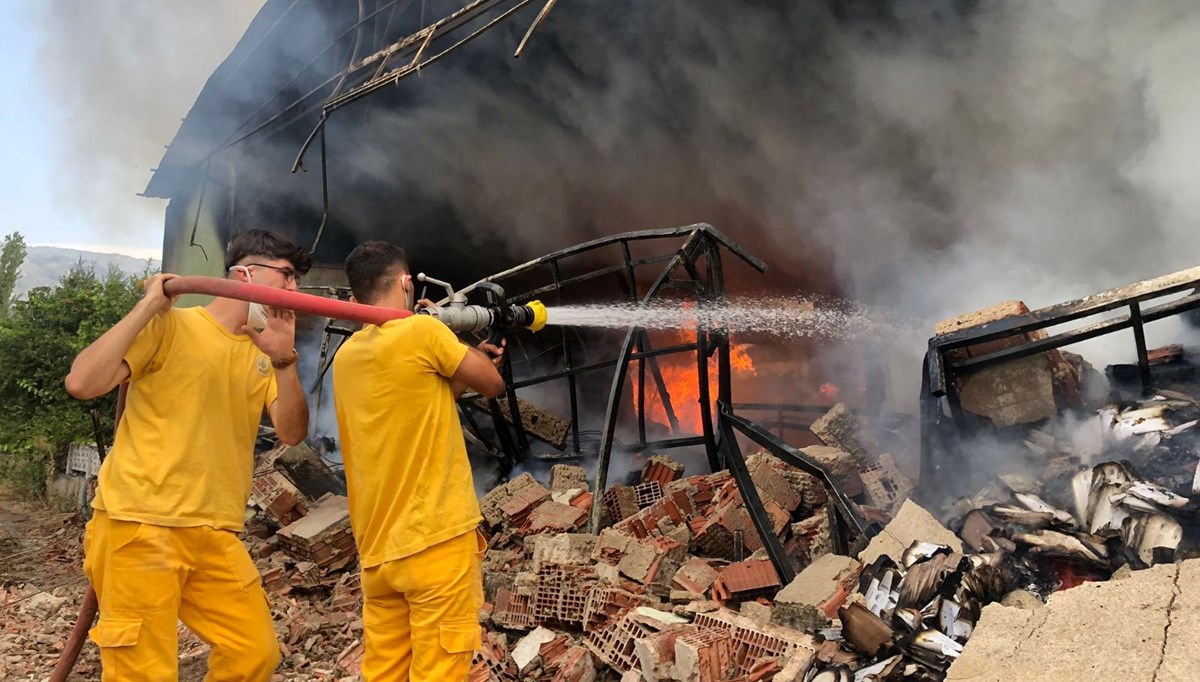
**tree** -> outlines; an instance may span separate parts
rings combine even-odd
[[[46,473],[56,458],[64,457],[71,442],[90,442],[93,436],[88,411],[97,407],[103,416],[106,442],[111,443],[116,391],[98,399],[81,403],[68,395],[62,385],[75,355],[123,317],[140,298],[143,275],[128,276],[114,266],[101,278],[91,266],[78,263],[53,286],[33,289],[22,299],[13,303],[9,317],[0,321],[0,410],[0,477],[28,492],[41,493]]]
[[[6,317],[10,309],[17,280],[21,277],[20,268],[26,258],[26,245],[21,234],[17,232],[13,232],[5,237],[0,251],[0,318]]]

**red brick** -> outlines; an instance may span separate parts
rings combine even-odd
[[[682,565],[673,578],[673,584],[682,590],[697,594],[702,594],[706,593],[718,576],[718,572],[704,559],[693,557]]]
[[[494,527],[503,521],[530,509],[551,496],[550,492],[533,478],[530,474],[525,473],[492,490],[480,500],[480,508],[488,527]],[[509,504],[512,513],[505,514],[501,508]],[[522,502],[514,502],[514,498]]]
[[[533,611],[538,623],[555,622],[579,625],[583,625],[589,595],[596,583],[596,570],[589,566],[569,566],[553,564],[545,564],[539,570]]]
[[[573,646],[558,660],[558,670],[550,682],[582,682],[595,679],[595,666],[592,656],[585,646]]]
[[[625,673],[637,666],[637,661],[634,650],[635,640],[652,634],[653,629],[635,619],[632,610],[614,621],[608,627],[586,633],[583,644],[600,660],[621,673]]]
[[[721,570],[719,575],[712,587],[712,598],[721,603],[733,597],[744,599],[771,594],[781,586],[781,582],[771,562],[765,559],[744,561],[730,565]]]
[[[693,626],[675,639],[675,657],[677,677],[690,682],[708,682],[728,679],[733,663],[733,643],[730,633],[725,630],[706,629]]]
[[[567,532],[577,529],[585,522],[588,516],[588,511],[582,508],[557,502],[548,501],[541,504],[530,512],[528,523],[528,532],[534,534],[546,531]]]
[[[635,491],[632,487],[623,485],[616,485],[609,488],[602,497],[603,504],[608,512],[613,523],[618,523],[638,513],[637,496]]]
[[[684,466],[668,457],[659,455],[650,458],[643,470],[641,482],[656,481],[665,487],[669,483],[682,477]]]
[[[635,499],[638,507],[642,509],[648,507],[663,498],[663,492],[662,485],[656,480],[651,480],[640,484],[634,487]]]
[[[517,593],[508,588],[503,588],[498,591],[492,620],[500,626],[510,629],[531,629],[536,623],[532,596]]]

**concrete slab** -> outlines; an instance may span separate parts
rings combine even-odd
[[[858,556],[859,561],[869,565],[882,555],[887,555],[898,563],[903,552],[916,541],[946,545],[958,552],[963,551],[963,545],[957,535],[947,529],[925,509],[910,500],[906,500],[894,518],[869,544]]]
[[[1200,678],[1200,559],[1177,565],[1163,565],[1140,571],[1124,580],[1085,584],[1053,595],[1044,608],[1031,611],[994,604],[987,607],[961,658],[948,670],[947,682],[978,682],[1020,680],[1054,680],[1064,682],[1181,682]]]
[[[1200,560],[1192,560],[1180,564],[1174,587],[1176,596],[1170,607],[1165,628],[1166,640],[1162,662],[1155,678],[1156,682],[1177,682],[1200,679]]]
[[[862,564],[850,557],[828,554],[819,558],[807,567],[787,586],[776,595],[775,601],[779,603],[809,605],[818,607],[838,591],[840,585],[851,575],[855,575],[862,569]]]

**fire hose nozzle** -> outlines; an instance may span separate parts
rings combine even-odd
[[[532,320],[530,324],[525,325],[528,330],[535,332],[539,332],[546,326],[548,319],[548,312],[544,304],[540,300],[535,300],[523,306],[532,313]]]
[[[548,315],[546,307],[539,301],[533,301],[527,304],[470,305],[447,307],[432,307],[421,310],[419,314],[426,314],[436,318],[456,333],[493,331],[502,332],[523,328],[536,332],[545,327]]]

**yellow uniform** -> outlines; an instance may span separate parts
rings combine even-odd
[[[476,612],[482,604],[481,564],[483,547],[475,530],[481,519],[450,380],[468,351],[447,327],[433,318],[421,315],[361,329],[342,345],[334,361],[334,396],[348,487],[351,522],[363,565],[365,649],[362,674],[367,682],[422,680],[445,682],[465,679],[480,638]]]
[[[202,308],[172,309],[153,318],[124,356],[132,374],[125,409],[112,450],[100,471],[94,516],[86,532],[84,569],[100,600],[100,619],[90,636],[100,647],[105,680],[175,680],[177,673],[177,618],[181,620],[213,647],[208,680],[269,680],[279,658],[272,620],[255,566],[235,532],[241,530],[253,472],[253,446],[262,412],[276,399],[277,387],[270,363],[247,336],[233,334]]]

